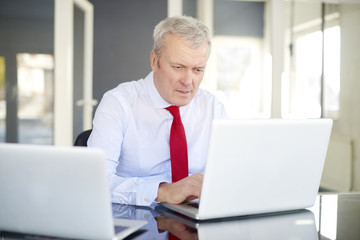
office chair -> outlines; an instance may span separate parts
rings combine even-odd
[[[78,135],[74,143],[74,146],[80,146],[87,147],[87,142],[90,135],[92,131],[92,129],[90,129],[85,131],[84,131]]]

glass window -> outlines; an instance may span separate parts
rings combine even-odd
[[[202,87],[213,93],[224,103],[230,118],[269,118],[271,114],[271,58],[269,52],[268,31],[264,28],[268,27],[265,23],[266,17],[266,3],[261,1],[257,2],[251,1],[230,1],[214,0],[214,35],[212,41],[212,47],[210,57],[202,85]]]
[[[42,54],[34,54],[22,53],[17,55],[18,87],[18,97],[19,141],[20,143],[33,144],[42,144],[49,145],[53,144],[53,73],[54,63],[52,55]]]
[[[296,57],[295,58],[295,69],[294,90],[291,96],[290,116],[294,116],[310,118],[319,118],[321,115],[321,87],[322,65],[322,31],[317,31],[300,36],[296,39],[295,46]],[[325,29],[324,67],[324,109],[325,117],[332,117],[336,118],[339,110],[340,76],[340,26]]]
[[[288,78],[284,81],[282,109],[283,107],[283,117],[296,118],[316,118],[325,117],[338,118],[340,105],[339,101],[340,95],[340,37],[339,14],[334,6],[327,6],[328,13],[324,15],[324,19],[321,19],[320,3],[314,4],[303,3],[295,5],[295,13],[306,12],[306,10],[318,8],[319,12],[313,14],[313,17],[303,20],[295,19],[295,25],[289,28],[292,33],[292,38],[288,44],[291,48],[289,53],[290,57],[288,60],[289,63]],[[324,31],[322,31],[322,21],[324,21]]]
[[[225,36],[215,36],[213,40],[211,64],[212,68],[211,76],[216,80],[213,84],[204,82],[204,86],[208,89],[213,88],[213,92],[225,105],[230,118],[261,118],[270,116],[271,84],[271,77],[267,79],[264,78],[264,57],[262,51],[262,40],[255,38],[227,37]]]

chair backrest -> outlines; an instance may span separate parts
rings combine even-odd
[[[92,131],[92,129],[90,129],[85,131],[84,131],[78,135],[74,143],[74,146],[80,146],[87,147],[87,142],[90,135]]]

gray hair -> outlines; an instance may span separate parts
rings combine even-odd
[[[174,34],[185,40],[187,44],[193,48],[199,48],[203,43],[207,42],[210,48],[211,44],[211,41],[209,29],[203,23],[196,19],[188,16],[177,16],[175,17],[170,17],[163,20],[155,27],[153,34],[154,43],[153,50],[158,58],[160,56],[162,51],[163,45],[163,41],[168,34]]]

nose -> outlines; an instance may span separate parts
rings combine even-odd
[[[192,84],[193,78],[193,74],[191,70],[187,70],[187,72],[186,70],[182,78],[182,81],[181,81],[184,86],[188,86]]]

